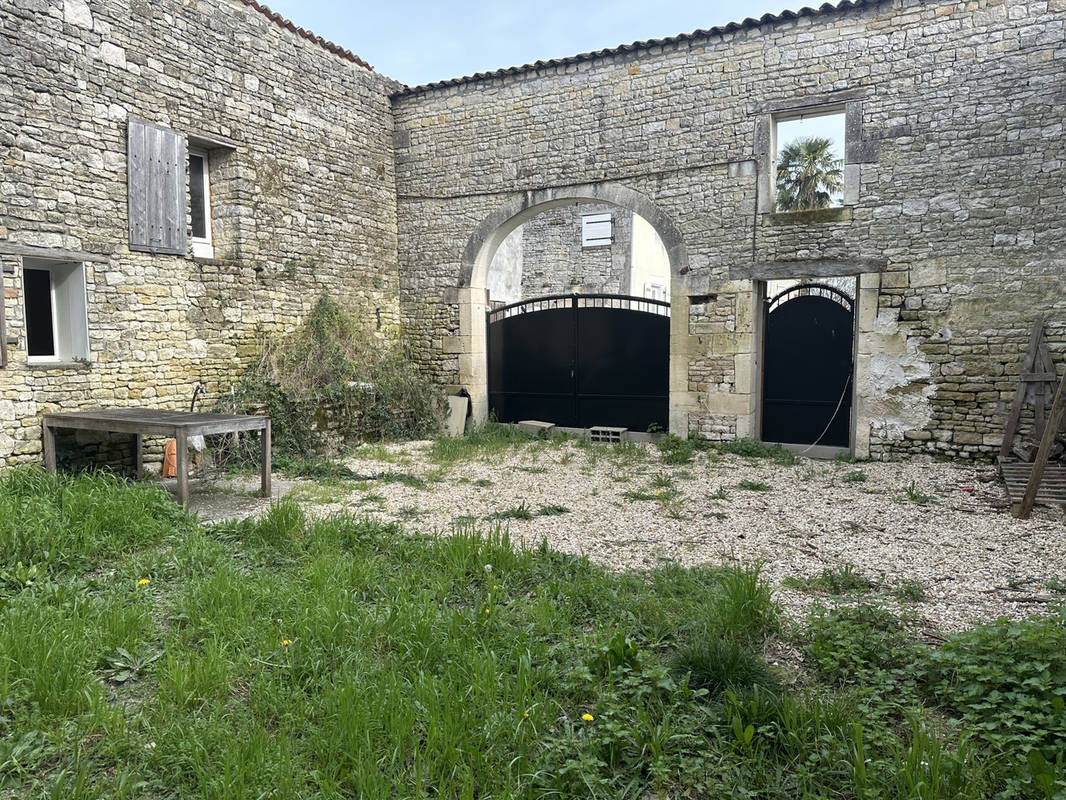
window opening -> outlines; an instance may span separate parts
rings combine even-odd
[[[57,355],[55,345],[56,338],[54,304],[50,271],[40,269],[25,269],[23,278],[24,288],[28,356],[38,358],[53,358]]]
[[[192,249],[195,256],[211,258],[214,254],[211,236],[211,219],[209,173],[209,159],[206,151],[189,149],[189,198],[191,219]]]
[[[793,112],[774,116],[774,163],[772,172],[775,183],[775,211],[784,212],[839,207],[843,205],[844,192],[845,115],[842,107],[801,113]]]
[[[23,264],[23,291],[25,318],[27,355],[30,362],[64,361],[89,358],[85,277],[83,264],[26,258]]]

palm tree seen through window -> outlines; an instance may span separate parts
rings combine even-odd
[[[844,114],[831,114],[777,122],[777,139],[778,147],[775,170],[775,211],[793,211],[828,208],[843,205],[843,172]]]

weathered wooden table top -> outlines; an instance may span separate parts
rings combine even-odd
[[[149,434],[168,434],[183,430],[189,435],[206,435],[216,433],[265,429],[270,421],[267,416],[206,413],[137,408],[113,408],[43,414],[43,423],[49,427]]]

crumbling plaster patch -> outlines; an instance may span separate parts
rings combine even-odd
[[[930,399],[936,392],[935,384],[923,383],[932,377],[932,365],[920,354],[918,341],[907,337],[900,331],[898,309],[887,308],[878,311],[872,335],[873,353],[870,359],[870,371],[866,389],[866,409],[873,429],[879,434],[879,438],[890,441],[903,441],[906,431],[920,431],[928,426],[933,417]]]

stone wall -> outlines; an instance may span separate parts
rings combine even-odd
[[[538,215],[513,231],[503,242],[493,258],[486,281],[492,304],[516,302],[521,299],[570,292],[629,294],[633,220],[632,212],[603,205],[581,205],[557,208]],[[612,242],[604,245],[582,246],[582,218],[585,214],[612,214]]]
[[[0,237],[11,364],[0,373],[0,463],[38,460],[40,413],[92,405],[185,406],[197,378],[218,398],[254,355],[261,332],[293,327],[323,290],[385,323],[402,320],[427,368],[447,387],[467,386],[484,412],[484,317],[488,266],[496,246],[520,223],[579,204],[609,204],[645,217],[661,236],[671,259],[671,430],[722,437],[759,434],[760,308],[767,280],[852,276],[858,280],[854,450],[880,458],[907,452],[981,458],[995,451],[1033,317],[1047,312],[1053,357],[1066,352],[1066,272],[1062,108],[1066,52],[1066,0],[869,1],[775,16],[675,39],[408,90],[369,70],[358,59],[235,0],[159,4],[132,0],[0,0]],[[131,115],[166,126],[210,147],[215,259],[130,252],[128,242],[126,128]],[[844,109],[846,125],[844,208],[820,212],[772,213],[770,148],[775,114]],[[26,362],[22,259],[49,257],[83,265],[88,301],[89,358],[57,365]]]
[[[898,0],[778,18],[669,42],[411,90],[395,96],[401,296],[405,323],[428,345],[427,362],[445,384],[481,381],[477,316],[466,311],[482,302],[481,252],[510,213],[534,214],[534,203],[612,193],[635,198],[674,228],[673,330],[671,428],[722,436],[758,433],[760,280],[845,275],[859,277],[854,448],[879,458],[906,452],[966,457],[989,456],[996,448],[1034,314],[1050,312],[1053,356],[1061,361],[1066,267],[1062,119],[1048,111],[1062,105],[1066,52],[1066,0],[925,3]],[[822,107],[847,109],[846,207],[828,212],[770,213],[768,143],[775,113]]]
[[[90,406],[187,407],[194,379],[208,381],[208,403],[225,396],[265,332],[294,327],[323,291],[366,314],[369,324],[398,321],[394,163],[389,95],[398,85],[358,63],[301,36],[237,0],[149,3],[138,0],[0,0],[0,229],[0,252],[56,256],[84,264],[88,304],[89,357],[85,363],[27,364],[19,255],[4,256],[10,365],[0,372],[0,464],[40,460],[40,413]],[[128,245],[126,127],[129,115],[233,146],[210,151],[215,260],[129,251]]]
[[[617,208],[584,205],[558,208],[539,215],[523,225],[523,297],[530,297],[571,292],[590,293],[627,293],[631,242],[632,214]],[[611,212],[613,242],[608,245],[582,247],[582,215]]]

